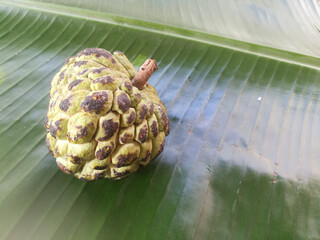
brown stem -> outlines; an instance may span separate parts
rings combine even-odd
[[[149,78],[150,78],[154,71],[158,70],[158,67],[155,60],[149,59],[147,59],[143,65],[140,68],[137,74],[132,80],[132,84],[140,90],[142,90],[144,86],[147,82]]]

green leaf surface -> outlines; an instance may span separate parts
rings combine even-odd
[[[319,41],[320,39],[320,11],[319,0],[273,0],[269,1],[253,0],[171,0],[110,0],[106,1],[100,0],[35,0],[37,6],[39,2],[50,3],[91,10],[98,12],[156,23],[194,30],[248,42],[260,44],[318,57],[320,57]],[[34,1],[26,0],[29,3]]]
[[[213,1],[219,8],[210,2],[183,1],[137,1],[135,6],[131,1],[55,1],[50,3],[33,1],[0,1],[0,239],[215,239],[320,239],[320,153],[318,145],[320,141],[320,91],[319,32],[313,32],[319,21],[317,1],[299,1],[300,5],[281,1],[292,17],[309,13],[309,19],[301,21],[297,18],[291,27],[281,34],[281,29],[289,25],[280,14],[276,3],[264,4],[268,11],[255,8],[261,1],[247,0],[243,4],[256,14],[265,18],[257,32],[253,31],[254,23],[246,28],[246,7],[239,6],[226,7],[237,1]],[[148,57],[156,59],[160,68],[148,81],[155,86],[168,111],[171,127],[163,153],[146,168],[120,181],[102,180],[86,183],[60,171],[44,143],[46,133],[42,123],[47,110],[50,80],[68,57],[87,47],[101,47],[111,51],[119,50],[125,53],[137,68]],[[230,28],[237,7],[241,21]],[[304,30],[299,36],[296,25]],[[275,34],[264,39],[273,30]],[[272,22],[272,16],[280,22]],[[177,19],[173,9],[174,5],[177,12]],[[285,41],[285,35],[291,38]]]

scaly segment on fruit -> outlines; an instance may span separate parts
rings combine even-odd
[[[166,108],[159,98],[155,89],[147,82],[154,71],[158,69],[155,60],[147,59],[137,72],[125,55],[118,51],[112,53],[100,48],[86,48],[75,56],[68,58],[61,70],[55,75],[51,82],[49,107],[44,123],[47,133],[46,144],[61,170],[78,178],[88,181],[103,178],[120,179],[149,164],[149,162],[161,153],[164,147],[165,136],[169,134],[170,128]]]

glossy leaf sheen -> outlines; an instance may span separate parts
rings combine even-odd
[[[0,8],[0,229],[0,239],[320,239],[320,212],[319,203],[320,157],[319,144],[320,111],[319,100],[320,94],[319,67],[293,63],[294,59],[281,60],[270,55],[270,49],[262,46],[255,46],[251,52],[238,50],[221,45],[187,38],[183,29],[180,36],[152,30],[152,22],[147,29],[118,24],[62,15],[2,4]],[[60,172],[44,143],[45,131],[42,122],[47,109],[50,80],[62,65],[65,59],[86,47],[101,47],[112,51],[119,50],[125,53],[137,68],[147,57],[158,60],[159,69],[150,79],[167,107],[172,130],[167,138],[164,152],[146,168],[121,181],[101,180],[87,183]],[[227,45],[234,40],[222,39]]]

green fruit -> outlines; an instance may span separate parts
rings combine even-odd
[[[155,89],[147,81],[153,71],[157,70],[157,66],[154,60],[148,59],[137,72],[124,54],[118,51],[113,54],[103,49],[97,48],[88,48],[69,58],[61,69],[54,77],[51,82],[50,99],[47,116],[44,124],[47,130],[46,142],[50,152],[55,158],[60,169],[66,173],[72,174],[78,178],[88,181],[103,178],[120,179],[149,164],[149,162],[160,154],[164,147],[165,136],[169,134],[170,128],[166,109],[159,98]]]

